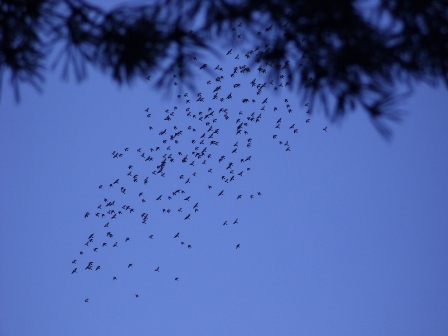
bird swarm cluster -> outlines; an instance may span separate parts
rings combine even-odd
[[[77,258],[72,261],[74,268],[71,273],[94,271],[108,272],[111,281],[117,281],[121,272],[134,268],[145,268],[156,274],[163,272],[163,266],[156,261],[151,264],[142,265],[131,260],[113,269],[104,270],[96,260],[98,255],[110,249],[119,250],[132,243],[134,238],[123,228],[135,224],[144,225],[144,231],[140,232],[150,244],[157,240],[171,240],[187,251],[195,248],[192,241],[197,240],[187,232],[204,206],[217,207],[217,200],[227,204],[231,202],[248,202],[262,196],[260,189],[241,194],[229,186],[240,183],[243,178],[251,173],[252,147],[255,141],[250,134],[266,115],[272,120],[272,133],[268,136],[285,151],[291,151],[292,139],[299,134],[300,128],[312,123],[309,103],[305,103],[301,110],[296,112],[286,98],[272,95],[272,91],[287,91],[289,76],[281,71],[287,66],[278,65],[278,78],[265,81],[263,75],[272,64],[262,61],[262,54],[269,50],[269,44],[243,52],[239,52],[233,48],[225,52],[226,63],[234,68],[225,70],[219,65],[211,66],[194,57],[199,71],[206,71],[215,78],[207,78],[203,92],[184,92],[177,95],[178,103],[162,112],[155,111],[155,107],[142,108],[142,118],[146,117],[151,146],[138,148],[125,148],[114,150],[111,154],[112,159],[122,161],[125,167],[123,175],[98,186],[102,200],[94,209],[85,212],[84,217],[87,221],[95,221],[95,233],[87,234],[84,245]],[[239,222],[240,215],[236,214],[229,218],[213,218],[211,225],[216,225],[231,229],[244,223]],[[155,235],[158,226],[169,225],[173,223],[183,224],[181,232],[176,228]],[[229,241],[227,246],[234,250],[242,247],[239,241]],[[237,40],[242,37],[242,25],[233,28]],[[169,274],[169,278],[179,282],[180,274]],[[166,221],[153,220],[165,213]],[[173,75],[173,85],[178,87],[177,76]],[[270,99],[276,100],[278,107],[271,104]],[[254,66],[244,65],[251,59]],[[270,27],[266,27],[265,33],[269,33]],[[327,127],[319,128],[327,133]]]

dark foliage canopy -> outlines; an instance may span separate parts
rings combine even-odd
[[[197,66],[192,61],[194,57],[206,53],[216,54],[217,42],[222,48],[241,44],[254,50],[257,46],[269,44],[250,61],[268,64],[271,77],[282,68],[290,74],[292,88],[309,100],[317,99],[324,104],[326,113],[333,118],[340,117],[357,106],[363,107],[382,132],[380,117],[395,119],[399,115],[391,110],[399,96],[397,88],[405,84],[410,93],[413,83],[422,81],[435,86],[441,82],[448,86],[448,0],[380,0],[374,1],[284,0],[154,0],[139,6],[126,5],[107,11],[82,0],[0,0],[0,84],[6,74],[19,97],[19,83],[30,83],[39,90],[43,82],[45,67],[49,57],[53,67],[62,64],[63,75],[67,76],[71,67],[79,80],[85,78],[87,64],[111,74],[115,81],[122,83],[151,75],[160,87],[170,83],[168,73],[174,73],[183,84],[191,86]],[[235,41],[232,28],[240,24],[246,28],[242,40]]]

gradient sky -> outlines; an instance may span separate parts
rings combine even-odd
[[[207,62],[213,70],[218,63],[223,69],[223,84],[200,72],[198,60],[197,92],[189,92],[190,105],[174,91],[168,97],[144,79],[129,87],[119,87],[106,76],[91,70],[86,82],[61,81],[59,69],[48,75],[43,95],[23,86],[21,103],[15,103],[12,89],[4,84],[0,109],[0,335],[277,335],[446,335],[448,331],[448,137],[447,90],[418,85],[413,96],[398,105],[406,114],[402,123],[391,125],[395,135],[389,143],[375,130],[363,111],[357,111],[336,124],[330,123],[316,107],[308,124],[305,103],[283,88],[278,96],[266,89],[257,97],[249,81],[265,82],[253,68],[250,74],[229,78],[235,63],[234,54]],[[219,128],[219,146],[207,146],[212,157],[205,166],[197,159],[194,167],[181,161],[177,151],[190,152],[207,128],[197,118],[210,107],[216,111],[214,129]],[[159,158],[171,143],[175,163],[166,166],[165,177],[153,175],[154,163],[145,162],[136,149]],[[116,201],[115,211],[128,204],[136,209],[134,214],[125,213],[116,220],[94,217],[97,211],[105,212],[104,198]],[[238,117],[246,119],[252,112],[263,113],[260,123],[248,122],[248,135],[235,135]],[[174,133],[174,125],[184,132],[177,146],[158,132]],[[235,180],[226,184],[220,176],[232,176],[223,164],[235,162]],[[214,87],[222,85],[221,98],[233,93],[232,99],[212,100]],[[166,197],[179,188],[186,191],[170,200]],[[141,212],[149,213],[147,224],[141,224]],[[138,182],[127,175],[131,163]],[[90,260],[99,271],[84,270]],[[218,109],[228,107],[229,121]],[[96,235],[88,247],[84,245],[92,232]],[[293,112],[286,111],[284,99],[288,99]],[[165,109],[176,114],[167,122]],[[112,151],[123,153],[123,158],[112,158]],[[205,102],[196,102],[198,92],[202,92]],[[256,99],[256,103],[242,104],[244,98]],[[185,116],[188,106],[197,119]],[[263,98],[268,98],[265,111],[261,111]],[[275,128],[277,119],[282,118],[280,130]],[[110,189],[109,185],[119,177],[120,182]],[[288,141],[290,151],[278,143]],[[218,163],[219,156],[226,155],[224,162]],[[251,161],[239,162],[251,154]],[[158,145],[162,151],[150,153]],[[197,201],[199,212],[192,210]],[[198,129],[194,134],[187,126]],[[147,175],[150,183],[142,184]],[[70,274],[78,266],[78,274]],[[241,88],[232,88],[239,81]],[[102,227],[109,220],[109,228]]]

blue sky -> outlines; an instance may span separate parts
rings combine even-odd
[[[208,60],[209,67],[223,66],[223,84],[198,72],[196,82],[205,102],[196,102],[198,92],[188,92],[191,104],[175,92],[168,98],[143,79],[128,87],[119,87],[106,76],[91,70],[85,83],[60,80],[60,69],[49,75],[42,95],[24,86],[20,104],[15,104],[12,90],[5,84],[0,107],[0,259],[0,335],[360,335],[445,335],[448,330],[448,266],[448,178],[447,90],[418,85],[413,96],[399,105],[407,113],[402,123],[393,125],[394,136],[389,143],[380,136],[361,110],[347,116],[341,123],[331,124],[316,107],[308,124],[305,104],[284,88],[278,96],[267,90],[257,97],[249,83],[255,76],[260,83],[265,81],[254,72],[229,78],[236,59],[224,56],[219,60]],[[207,113],[209,107],[215,111],[218,146],[207,145],[211,157],[204,166],[190,154],[208,128],[199,119],[199,110]],[[165,178],[151,173],[155,165],[139,156],[153,154],[156,162],[171,143],[174,162],[165,166]],[[247,118],[252,112],[264,114],[258,123],[248,121],[247,134],[235,134],[238,119]],[[94,216],[106,212],[104,198],[117,201],[114,210],[124,212],[114,220]],[[232,91],[233,99],[212,100],[213,89],[221,84],[223,99]],[[233,175],[223,165],[233,161],[235,180],[226,184],[220,177]],[[184,131],[176,146],[167,136],[175,132],[174,126]],[[84,270],[90,260],[101,270]],[[131,205],[136,211],[130,214],[120,206]],[[228,120],[217,110],[228,107]],[[132,175],[138,174],[137,183],[127,174],[132,164]],[[140,213],[148,213],[147,224],[142,224]],[[167,122],[165,109],[176,114]],[[122,158],[112,158],[113,150],[123,154]],[[285,97],[294,111],[286,112]],[[179,160],[190,152],[187,164]],[[188,106],[196,118],[186,116]],[[93,232],[94,242],[84,245]],[[242,88],[232,88],[238,78]],[[257,102],[241,103],[247,97]],[[282,117],[280,129],[274,128]],[[159,145],[163,150],[151,153]],[[157,135],[166,128],[167,135]],[[186,193],[171,194],[179,189]],[[119,183],[109,187],[118,178]]]

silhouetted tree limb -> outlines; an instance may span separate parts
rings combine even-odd
[[[339,2],[323,0],[239,0],[177,0],[153,1],[143,6],[122,6],[108,12],[83,0],[0,0],[0,81],[7,72],[19,99],[19,83],[30,83],[39,89],[43,81],[46,58],[59,48],[53,66],[63,62],[63,75],[67,76],[72,66],[78,80],[85,78],[87,64],[111,74],[118,83],[129,82],[135,78],[143,78],[150,74],[158,78],[157,84],[162,87],[170,83],[167,74],[175,74],[180,82],[193,87],[197,63],[192,62],[196,55],[209,52],[215,53],[218,41],[222,47],[243,43],[245,48],[258,51],[251,59],[252,64],[263,62],[269,66],[269,75],[272,79],[280,70],[288,72],[291,88],[307,99],[323,101],[327,115],[336,119],[357,106],[362,106],[378,126],[379,117],[396,119],[399,115],[391,112],[391,104],[400,96],[394,93],[399,84],[406,84],[410,90],[414,82],[421,81],[434,85],[441,83],[448,84],[448,2],[443,0],[379,0],[369,8],[362,8],[365,2],[350,0]],[[241,23],[244,28],[244,36],[236,42],[232,29]],[[387,129],[379,125],[380,130],[387,134]]]

